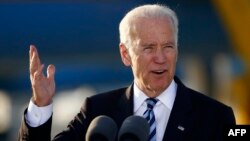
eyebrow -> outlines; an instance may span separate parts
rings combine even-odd
[[[171,45],[175,46],[175,43],[171,41],[169,42],[167,42],[160,45],[164,46],[167,45]]]
[[[161,46],[164,46],[171,45],[175,46],[175,43],[171,41],[170,42],[162,43]],[[142,46],[156,46],[156,43],[143,43]]]
[[[153,43],[145,43],[141,45],[144,47],[147,46],[155,46],[157,44]]]

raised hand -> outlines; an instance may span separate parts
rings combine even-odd
[[[55,82],[54,78],[55,72],[55,66],[53,65],[49,65],[47,68],[47,76],[45,76],[43,72],[44,64],[41,64],[40,58],[39,57],[38,52],[35,46],[34,45],[30,45],[29,57],[30,63],[30,77],[32,88],[33,95],[32,99],[35,104],[40,107],[49,105],[52,101],[52,99],[55,93]]]

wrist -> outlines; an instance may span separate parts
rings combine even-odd
[[[52,102],[52,100],[47,99],[49,100],[40,100],[37,98],[33,96],[32,98],[32,102],[37,106],[40,107],[44,107],[50,105]]]

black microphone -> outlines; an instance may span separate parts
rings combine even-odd
[[[88,141],[115,141],[117,132],[117,126],[115,122],[109,117],[102,115],[93,119],[89,126],[87,131],[86,133],[85,140]]]
[[[131,116],[127,118],[126,118],[123,123],[119,131],[118,136],[118,141],[148,141],[149,133],[150,128],[148,123],[146,119],[140,116]]]

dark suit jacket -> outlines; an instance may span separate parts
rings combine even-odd
[[[235,118],[231,108],[208,97],[184,86],[179,79],[175,77],[175,81],[177,84],[177,92],[176,97],[165,132],[163,140],[170,141],[217,141],[222,140],[222,134],[223,126],[230,124],[235,124]],[[84,141],[86,131],[92,119],[100,115],[106,115],[112,118],[117,124],[119,128],[126,117],[133,115],[133,84],[127,88],[123,88],[105,93],[99,94],[86,99],[80,111],[69,124],[67,129],[58,134],[53,140],[60,141]],[[49,141],[50,137],[52,117],[44,124],[35,128],[29,126],[23,118],[22,122],[20,129],[18,140],[29,141]],[[185,127],[183,131],[177,128],[179,126]]]

